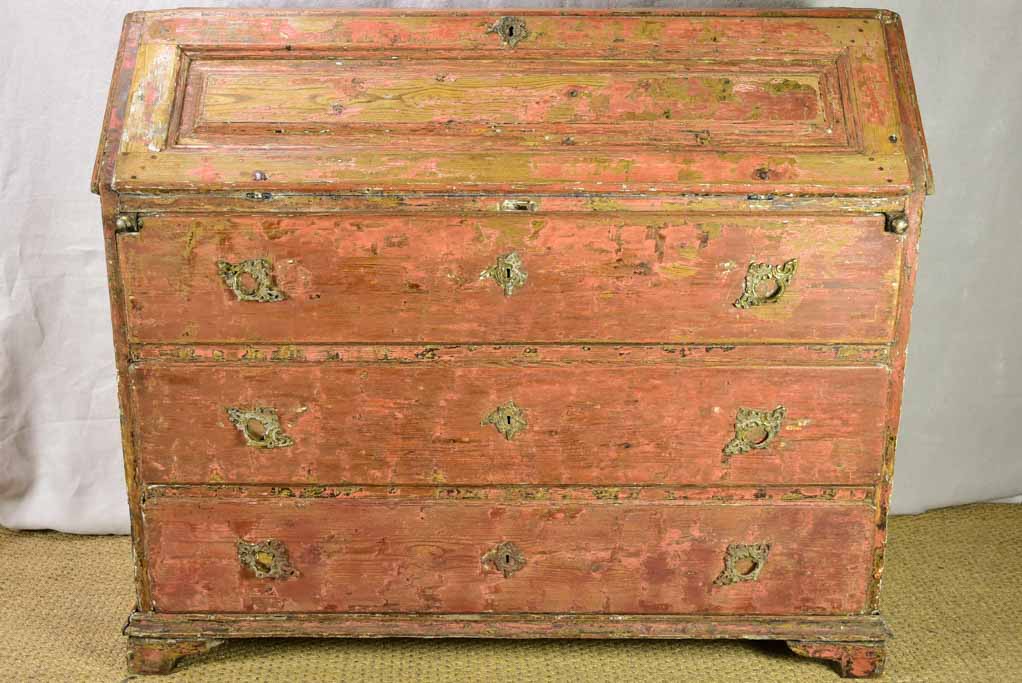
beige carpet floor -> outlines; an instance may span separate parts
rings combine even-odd
[[[781,643],[712,641],[664,641],[310,640],[236,640],[209,654],[188,660],[165,681],[319,681],[370,682],[465,681],[494,683],[632,681],[740,681],[744,683],[840,680],[825,663],[791,656]],[[884,680],[923,683],[981,681],[1022,682],[1022,505],[975,505],[892,519],[882,607],[895,634]],[[124,665],[124,637],[119,633],[133,602],[128,540],[123,537],[82,537],[49,532],[13,532],[0,529],[0,681],[130,681]]]

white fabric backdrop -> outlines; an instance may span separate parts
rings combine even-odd
[[[133,10],[172,7],[182,3],[150,0],[7,1],[0,22],[0,463],[0,525],[17,528],[52,528],[74,532],[126,533],[128,525],[120,451],[111,338],[98,199],[89,193],[89,178],[123,14]],[[1018,231],[1022,212],[1022,168],[1018,128],[1022,120],[1022,3],[1004,0],[971,3],[891,0],[886,5],[903,15],[936,178],[937,194],[928,203],[893,505],[894,512],[913,512],[936,506],[1008,496],[1022,492],[1022,464],[1017,433],[1022,406],[1022,327],[1014,307],[1020,291]],[[702,3],[559,3],[565,6],[817,6],[818,2],[708,2]],[[340,6],[339,2],[252,2],[205,2],[219,6]],[[360,2],[348,6],[502,6],[498,3],[408,3]],[[875,4],[845,0],[839,4],[861,6]]]

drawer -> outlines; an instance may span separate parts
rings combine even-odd
[[[683,216],[679,215],[521,212],[463,215],[407,214],[292,217],[146,216],[141,232],[119,236],[119,250],[128,306],[129,338],[136,342],[722,342],[887,342],[892,336],[900,261],[900,240],[885,232],[880,216]]]
[[[863,504],[799,504],[759,505],[488,503],[430,501],[155,498],[145,504],[146,548],[154,609],[164,612],[477,612],[759,614],[852,614],[864,612],[872,558],[874,510]]]
[[[881,468],[888,375],[886,367],[761,367],[652,365],[466,365],[435,362],[416,364],[298,362],[281,364],[141,363],[131,367],[130,381],[136,407],[136,447],[142,481],[150,483],[563,484],[702,484],[723,482],[757,484],[873,484]]]

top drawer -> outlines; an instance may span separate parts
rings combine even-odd
[[[884,231],[881,216],[691,216],[587,213],[421,214],[306,216],[148,216],[140,233],[120,235],[119,251],[128,309],[129,339],[134,342],[424,343],[581,342],[664,343],[884,343],[892,337],[902,242]]]

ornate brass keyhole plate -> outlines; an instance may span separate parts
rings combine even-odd
[[[796,271],[798,263],[798,259],[790,259],[779,266],[765,263],[751,263],[746,274],[742,294],[733,304],[736,308],[745,309],[769,303],[774,303],[778,301],[787,289]]]
[[[239,561],[243,567],[249,570],[258,578],[283,579],[293,576],[297,573],[291,564],[288,550],[284,543],[278,540],[272,539],[262,542],[249,542],[242,540],[237,541],[237,550]]]
[[[497,407],[482,420],[481,425],[493,425],[500,434],[504,436],[506,440],[511,440],[528,426],[524,411],[512,400]]]
[[[528,275],[524,270],[521,258],[515,251],[498,257],[495,264],[480,274],[480,280],[491,279],[501,286],[505,296],[511,296],[517,288],[521,288],[526,282]]]
[[[759,544],[732,544],[728,546],[724,559],[725,565],[719,576],[714,581],[714,585],[728,585],[741,582],[757,580],[765,564],[771,547],[771,543],[763,543]]]
[[[748,452],[753,449],[766,449],[776,437],[786,413],[786,409],[782,404],[771,411],[766,411],[740,407],[737,412],[735,423],[735,436],[723,447],[724,463],[732,456]]]
[[[247,445],[259,448],[281,448],[293,446],[293,438],[283,433],[277,413],[272,408],[259,407],[248,409],[229,407],[226,411],[230,420],[243,435]]]
[[[527,564],[523,552],[513,542],[503,542],[484,554],[481,560],[484,566],[502,572],[505,578],[509,578],[516,572],[523,568]]]
[[[269,261],[265,259],[250,259],[235,264],[222,260],[217,261],[217,267],[220,275],[239,301],[274,302],[283,300],[284,296],[274,285],[272,273],[272,267]]]
[[[501,42],[509,47],[513,48],[520,42],[530,35],[523,18],[511,16],[502,16],[487,30],[487,34],[494,33],[500,36]]]

